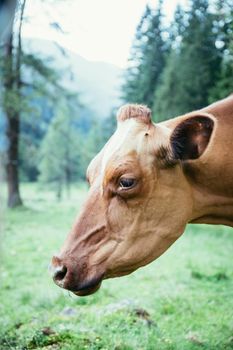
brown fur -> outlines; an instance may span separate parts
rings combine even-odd
[[[78,295],[86,295],[96,291],[99,287],[103,278],[121,276],[129,273],[159,257],[184,231],[187,223],[225,224],[233,227],[233,96],[200,110],[157,124],[151,122],[150,112],[147,107],[132,105],[125,106],[118,113],[118,129],[102,150],[89,165],[87,174],[90,184],[90,191],[84,207],[68,237],[58,258],[54,257],[55,281],[59,286],[72,290]],[[119,181],[123,178],[134,179],[134,185],[128,189],[121,186]],[[55,279],[59,265],[62,272],[66,266],[64,278]]]

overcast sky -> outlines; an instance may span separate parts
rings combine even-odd
[[[88,59],[94,61],[103,61],[115,64],[122,67],[126,66],[130,48],[136,28],[147,2],[155,6],[158,0],[74,0],[56,1],[56,5],[50,5],[48,1],[41,2],[40,0],[28,0],[27,2],[25,15],[30,19],[24,24],[23,31],[23,36],[33,38],[31,37],[43,38],[49,40],[54,40],[63,46]],[[175,9],[178,2],[185,6],[189,0],[164,0],[164,13],[169,24]],[[59,22],[65,33],[60,33],[47,24],[50,22]]]

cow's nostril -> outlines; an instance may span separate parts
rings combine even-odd
[[[67,273],[67,267],[64,265],[60,266],[56,267],[56,268],[53,275],[53,279],[56,281],[62,281],[65,277]]]

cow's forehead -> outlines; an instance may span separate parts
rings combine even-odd
[[[125,161],[128,163],[129,159],[135,160],[135,155],[144,154],[145,137],[150,129],[150,134],[153,134],[153,130],[154,126],[151,124],[147,124],[134,118],[130,118],[125,120],[118,123],[117,128],[115,132],[100,152],[91,162],[88,168],[87,173],[88,178],[92,178],[93,179],[99,177],[101,182],[105,175],[106,171],[108,171],[110,167],[114,166],[123,165]],[[134,156],[132,159],[132,154]]]
[[[103,156],[101,162],[101,172],[104,173],[106,169],[108,162],[113,158],[123,158],[124,156],[137,150],[140,143],[139,138],[148,127],[148,126],[143,123],[139,123],[139,122],[132,118],[119,123],[117,128],[115,132],[112,136],[109,141],[104,148],[103,152]]]

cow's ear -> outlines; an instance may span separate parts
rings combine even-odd
[[[203,154],[207,147],[210,140],[214,125],[214,121],[206,115],[196,115],[186,119],[176,126],[173,132],[172,132],[170,141],[171,143],[171,148],[174,159],[179,160],[193,160],[199,158]]]

